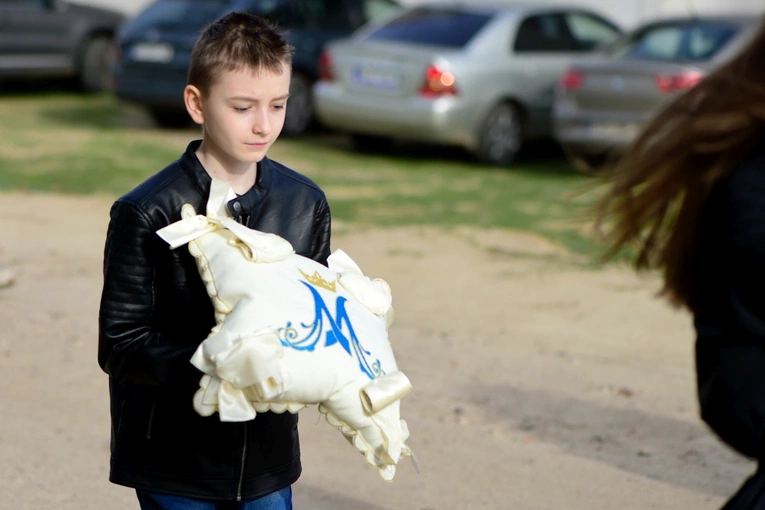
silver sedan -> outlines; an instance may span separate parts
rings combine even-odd
[[[517,4],[483,7],[466,3],[458,6],[431,4],[405,9],[383,22],[362,29],[349,39],[330,43],[320,58],[321,78],[313,88],[317,116],[325,126],[351,134],[356,147],[362,150],[387,146],[394,139],[458,146],[468,149],[481,161],[498,165],[511,164],[525,140],[552,136],[551,109],[557,80],[573,59],[617,38],[621,32],[616,25],[593,12],[574,8]]]
[[[573,63],[560,80],[553,115],[557,140],[561,143],[574,167],[584,173],[598,173],[609,160],[618,158],[642,130],[643,125],[671,99],[694,86],[712,70],[725,63],[742,48],[755,33],[759,19],[755,17],[726,17],[684,18],[661,20],[640,27],[597,54]]]

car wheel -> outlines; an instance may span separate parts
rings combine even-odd
[[[496,107],[488,114],[479,131],[478,145],[475,154],[479,161],[493,165],[506,166],[513,162],[521,148],[523,139],[523,133],[521,116],[517,107],[509,103],[502,103]]]
[[[158,126],[164,128],[182,128],[189,127],[192,122],[190,117],[185,110],[160,107],[150,107],[149,110],[150,115]]]
[[[389,150],[392,146],[393,142],[390,138],[379,136],[357,134],[353,134],[351,137],[351,144],[356,151],[366,153],[377,153]]]
[[[88,41],[84,50],[80,72],[80,82],[83,89],[88,92],[93,93],[100,93],[110,90],[112,81],[112,76],[110,55],[112,44],[112,39],[107,37],[97,37]]]
[[[563,145],[563,150],[567,160],[572,167],[578,172],[587,176],[598,176],[602,174],[610,160],[608,154],[604,152],[599,152],[593,153],[580,151],[567,145]]]
[[[300,135],[307,131],[313,122],[314,114],[312,87],[312,82],[307,76],[301,73],[294,73],[291,78],[290,91],[290,97],[287,104],[287,109],[285,121],[282,133],[292,136]]]

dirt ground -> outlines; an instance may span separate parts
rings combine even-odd
[[[691,319],[654,298],[658,283],[655,277],[637,277],[626,269],[578,270],[560,249],[533,236],[511,232],[422,228],[362,230],[337,224],[332,248],[344,248],[369,276],[385,278],[393,289],[397,319],[390,332],[399,364],[415,386],[401,406],[411,432],[410,444],[420,460],[421,474],[405,459],[393,482],[385,483],[339,433],[310,409],[300,411],[304,474],[295,487],[295,508],[348,510],[553,509],[716,509],[754,467],[722,446],[698,420],[692,365]],[[96,320],[101,281],[100,264],[110,199],[0,193],[0,272],[11,271],[13,284],[0,289],[0,402],[6,410],[0,414],[0,509],[117,510],[138,508],[131,490],[107,482],[109,438],[107,379],[96,363]]]

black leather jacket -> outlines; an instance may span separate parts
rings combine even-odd
[[[112,423],[110,480],[115,483],[151,491],[204,499],[237,500],[255,498],[295,483],[301,472],[296,414],[262,413],[253,421],[242,423],[222,423],[217,414],[204,419],[193,410],[192,400],[202,374],[188,361],[214,325],[214,311],[193,259],[185,246],[172,251],[154,232],[180,219],[181,207],[188,202],[204,215],[211,180],[194,154],[200,142],[191,142],[183,156],[114,203],[106,241],[104,263],[104,283],[99,319],[99,365],[109,375]],[[330,250],[330,212],[324,193],[310,180],[265,157],[259,164],[257,182],[249,192],[228,203],[231,213],[252,229],[278,234],[291,242],[296,252],[325,264]]]
[[[765,509],[765,300],[762,295],[765,284],[765,151],[765,137],[758,145],[729,176],[716,185],[705,206],[701,224],[700,246],[696,251],[694,280],[697,298],[692,305],[697,336],[696,347],[696,363],[699,405],[702,418],[723,441],[742,454],[758,462],[758,469],[739,489],[724,506],[724,510]]]

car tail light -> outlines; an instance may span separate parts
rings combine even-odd
[[[425,79],[420,89],[420,94],[425,97],[438,97],[446,95],[456,95],[457,91],[455,87],[455,78],[454,74],[448,71],[444,71],[432,63],[426,70],[425,75]]]
[[[324,50],[320,55],[318,65],[319,79],[325,81],[334,81],[335,78],[332,63],[332,59],[328,51]]]
[[[560,80],[560,84],[563,89],[567,91],[575,91],[579,90],[583,86],[585,77],[583,73],[579,71],[571,69],[561,76]]]
[[[664,93],[671,93],[684,91],[694,87],[696,85],[703,79],[703,75],[701,73],[694,71],[689,71],[679,74],[659,75],[655,76],[655,82],[658,89]]]

